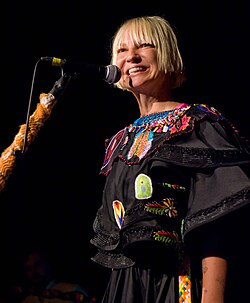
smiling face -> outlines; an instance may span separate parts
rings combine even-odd
[[[128,33],[125,33],[121,44],[117,52],[116,65],[121,69],[122,75],[119,84],[124,88],[128,90],[135,91],[139,91],[143,90],[147,87],[152,89],[156,84],[160,74],[164,74],[159,72],[157,57],[157,53],[154,45],[150,43],[143,41],[136,42],[131,39],[129,31]]]
[[[121,69],[122,75],[120,81],[116,83],[116,87],[126,90],[134,91],[149,88],[151,91],[157,85],[161,85],[171,78],[170,86],[173,88],[179,86],[184,79],[183,74],[183,66],[181,57],[178,48],[176,38],[173,31],[167,21],[157,16],[151,17],[140,17],[128,20],[122,25],[115,35],[113,41],[111,64],[117,65]]]

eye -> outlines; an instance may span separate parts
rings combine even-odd
[[[126,48],[119,48],[117,51],[118,55],[120,53],[122,53],[126,51]]]
[[[139,48],[151,47],[154,48],[155,46],[151,43],[143,43],[139,45]]]

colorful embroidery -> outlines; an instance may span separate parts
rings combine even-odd
[[[211,106],[209,106],[206,104],[194,104],[196,107],[203,111],[207,113],[210,113],[219,117],[219,118],[223,118],[223,116],[218,110]]]
[[[170,134],[174,134],[174,133],[182,131],[186,129],[189,125],[189,124],[191,117],[189,117],[185,115],[185,116],[182,117],[177,121],[169,128]]]
[[[159,202],[155,202],[147,203],[145,206],[145,210],[158,215],[166,215],[171,218],[174,217],[176,217],[178,214],[177,210],[174,204],[174,199],[166,198]]]
[[[139,159],[142,159],[151,147],[152,146],[152,142],[154,135],[155,134],[151,131],[146,131],[140,130],[136,135],[134,139],[134,141],[131,147],[127,156],[128,159],[131,159],[134,155],[139,157]]]
[[[162,132],[167,132],[176,122],[180,120],[181,116],[192,106],[182,103],[178,108],[168,111],[157,113],[142,117],[138,119],[132,124],[129,127],[129,132],[147,131],[150,130],[157,133]],[[185,129],[188,125],[187,124],[188,119],[182,119],[179,124],[183,123],[184,123],[183,128],[179,125],[178,128]]]
[[[191,280],[189,275],[185,275],[183,276],[179,276],[179,303],[191,303]]]
[[[186,191],[186,188],[183,186],[176,184],[172,184],[165,182],[161,182],[163,183],[158,183],[161,184],[163,187],[167,187],[174,190],[179,191]]]
[[[191,303],[191,276],[190,263],[188,259],[186,258],[185,258],[182,265],[180,272],[179,279],[179,303]]]
[[[182,245],[180,241],[179,242],[179,237],[178,235],[175,231],[171,232],[166,231],[162,230],[163,231],[154,232],[153,236],[155,240],[160,241],[174,248],[178,252],[178,256],[181,266],[180,264],[179,277],[179,303],[191,303],[191,274],[190,263],[189,258],[185,254],[182,249]]]
[[[186,111],[191,107],[186,104],[181,104],[179,107],[172,110],[151,114],[137,119],[134,123],[129,126],[128,131],[136,133],[133,143],[127,155],[127,159],[130,160],[133,156],[137,156],[141,160],[148,152],[151,149],[154,137],[154,133],[167,132],[172,134],[178,131],[186,129],[189,125],[188,123],[192,117],[182,117]]]
[[[159,241],[176,248],[177,250],[180,246],[180,243],[178,234],[174,231],[172,232],[161,230],[163,231],[158,231],[153,233],[153,238],[157,241]]]
[[[113,201],[113,205],[114,215],[116,222],[120,229],[121,229],[122,224],[124,220],[125,212],[123,204],[118,200],[114,200],[116,201]]]
[[[139,174],[136,179],[135,182],[135,197],[138,199],[147,199],[151,197],[153,192],[152,183],[150,177],[144,174]]]

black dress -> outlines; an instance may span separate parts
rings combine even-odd
[[[102,303],[200,303],[200,258],[205,255],[216,254],[225,256],[228,252],[227,248],[231,238],[227,229],[230,225],[230,220],[224,220],[243,209],[247,211],[250,200],[250,189],[249,170],[250,156],[247,142],[240,136],[238,131],[214,108],[201,104],[188,105],[184,103],[172,110],[150,115],[137,119],[134,123],[120,131],[107,142],[105,158],[100,173],[106,176],[102,203],[98,211],[93,225],[94,233],[91,243],[97,247],[97,254],[91,259],[101,265],[112,269],[109,283]]]

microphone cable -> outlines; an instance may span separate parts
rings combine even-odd
[[[32,79],[30,94],[29,98],[27,111],[26,118],[26,127],[24,137],[22,152],[22,154],[24,154],[27,142],[28,133],[29,129],[29,122],[31,106],[33,94],[34,85],[35,81],[36,73],[38,64],[40,63],[42,59],[40,58],[36,63],[34,67]],[[61,76],[63,76],[64,72],[63,73],[63,68],[64,67],[60,66],[61,72]],[[54,64],[58,66],[56,62]]]

